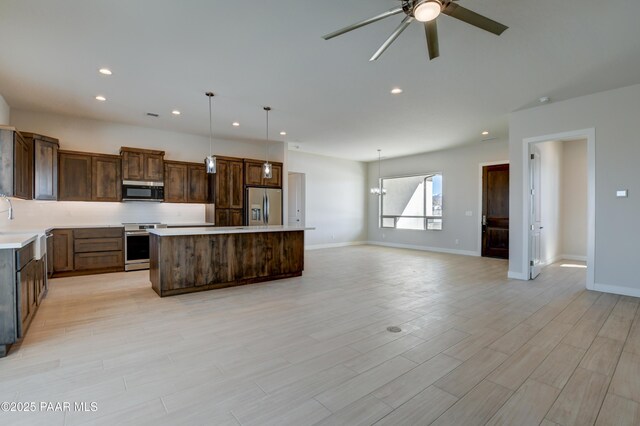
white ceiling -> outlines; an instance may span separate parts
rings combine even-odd
[[[0,91],[12,108],[52,112],[206,135],[208,130],[206,90],[214,90],[214,131],[217,136],[232,139],[264,139],[265,132],[263,104],[272,106],[271,139],[279,139],[278,131],[287,130],[285,140],[296,143],[304,151],[364,161],[374,160],[380,147],[387,158],[469,143],[479,143],[481,130],[489,130],[492,136],[506,138],[508,112],[536,104],[538,97],[547,96],[556,101],[640,82],[640,2],[636,0],[460,0],[459,4],[510,26],[500,38],[444,15],[438,18],[441,57],[428,62],[423,28],[417,23],[412,24],[376,63],[367,60],[403,18],[398,15],[325,42],[322,35],[395,6],[398,0],[333,0],[311,1],[289,0],[120,0],[98,1],[74,0],[0,0]],[[97,69],[106,65],[115,73],[108,78],[97,73]],[[405,93],[393,97],[388,91],[398,85]],[[100,93],[109,99],[102,104],[93,99]],[[175,107],[183,113],[178,118],[169,113]],[[160,113],[160,119],[148,118],[146,112]],[[242,124],[238,129],[230,125],[235,119]]]

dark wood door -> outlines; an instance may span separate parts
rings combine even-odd
[[[53,234],[53,271],[58,272],[73,271],[74,267],[74,242],[73,229],[57,229],[52,232]]]
[[[14,147],[14,195],[16,198],[31,199],[32,195],[33,154],[31,141],[25,140],[20,133],[15,132]]]
[[[165,202],[182,203],[187,202],[188,180],[188,168],[186,164],[181,163],[165,162],[165,188],[164,186],[165,194]]]
[[[59,200],[70,201],[92,201],[92,193],[92,156],[87,154],[66,152],[59,151],[59,181],[58,190]]]
[[[229,197],[229,207],[235,209],[242,209],[243,207],[244,192],[243,187],[244,183],[243,174],[244,164],[240,161],[229,161],[229,176],[230,180],[229,189],[230,192]]]
[[[34,138],[34,199],[41,200],[56,200],[58,196],[58,142],[51,142]]]
[[[502,164],[483,167],[483,190],[482,229],[482,256],[508,259],[509,255],[509,164]]]
[[[162,182],[164,177],[164,156],[161,154],[144,153],[144,181],[155,181]]]
[[[243,210],[241,209],[230,209],[229,212],[229,226],[242,226],[243,224]]]
[[[230,175],[229,162],[225,160],[218,160],[217,163],[215,181],[216,188],[215,193],[215,201],[216,209],[226,209],[230,208],[230,189],[231,179]],[[218,223],[216,220],[216,226]]]
[[[188,166],[188,202],[193,203],[207,203],[208,186],[207,182],[208,182],[206,170],[204,164],[193,164]]]
[[[245,167],[244,176],[246,185],[256,185],[258,186],[263,184],[262,175],[262,163],[250,161],[245,161]]]
[[[266,178],[263,179],[263,184],[266,186],[279,188],[282,187],[282,166],[278,164],[272,164],[272,177],[268,179]]]
[[[220,209],[216,208],[215,213],[215,226],[233,226],[231,225],[230,210],[228,209]]]
[[[121,190],[122,186],[121,171],[121,161],[119,157],[111,156],[94,156],[92,159],[92,195],[91,199],[94,201],[113,202],[121,201]]]
[[[122,153],[122,168],[123,180],[145,180],[145,164],[144,153],[140,152],[124,151]]]

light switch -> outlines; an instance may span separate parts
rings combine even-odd
[[[617,190],[616,195],[616,197],[621,198],[627,198],[628,196],[628,190]]]

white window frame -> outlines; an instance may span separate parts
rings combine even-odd
[[[429,172],[425,173],[420,173],[404,175],[381,177],[379,180],[378,184],[382,191],[382,193],[379,197],[379,212],[378,216],[379,222],[379,228],[384,229],[392,229],[410,231],[442,231],[444,227],[444,176],[442,172]],[[385,193],[384,180],[389,179],[407,178],[414,177],[425,176],[424,180],[439,174],[442,179],[442,215],[438,216],[429,215],[419,216],[386,215],[383,214],[383,206]],[[397,223],[400,218],[424,218],[424,229],[409,229],[397,228]],[[428,229],[428,220],[438,219],[441,220],[441,225],[440,229]],[[393,226],[383,226],[383,219],[393,219],[394,223]],[[426,212],[426,202],[427,198],[425,193],[424,202],[425,204],[424,209]]]

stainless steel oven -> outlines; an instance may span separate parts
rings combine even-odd
[[[130,181],[124,180],[122,187],[122,201],[153,201],[160,202],[164,200],[164,182],[150,182]]]
[[[159,228],[166,228],[167,225],[156,223],[124,223],[125,231],[125,271],[149,269],[149,236],[148,229]]]

